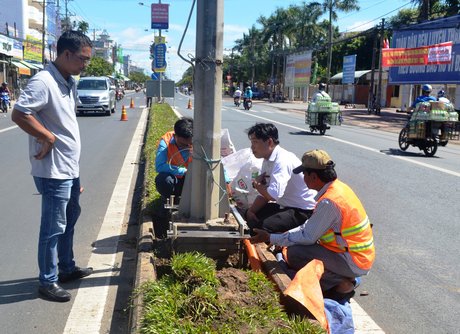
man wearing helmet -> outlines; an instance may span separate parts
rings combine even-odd
[[[312,102],[316,102],[318,99],[319,98],[330,98],[329,94],[326,91],[325,93],[326,85],[325,83],[319,83],[318,90],[313,97]]]
[[[450,101],[446,96],[445,91],[441,89],[438,93],[437,95],[438,99],[436,99],[440,102],[446,103],[450,103]]]
[[[3,92],[8,92],[6,93],[10,94],[10,92],[8,88],[8,84],[5,82],[3,82],[0,88],[0,93]]]
[[[432,93],[432,89],[431,85],[427,84],[423,84],[421,88],[422,88],[422,95],[416,98],[411,107],[414,108],[415,108],[418,103],[423,102],[436,101],[436,98],[432,96],[430,96],[431,91]]]

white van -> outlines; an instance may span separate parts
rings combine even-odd
[[[102,113],[108,116],[115,112],[116,105],[115,88],[108,77],[83,77],[78,81],[77,88],[77,115],[81,115],[85,113]]]

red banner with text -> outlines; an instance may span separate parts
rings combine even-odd
[[[411,66],[445,64],[451,63],[452,57],[452,42],[441,43],[432,45],[413,48],[387,48],[382,49],[382,66],[386,67]]]

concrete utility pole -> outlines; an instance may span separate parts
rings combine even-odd
[[[228,202],[226,197],[221,201],[223,193],[221,188],[225,189],[225,183],[221,180],[220,151],[222,87],[223,35],[223,10],[224,0],[197,0],[196,57],[194,83],[195,100],[194,115],[193,161],[187,174],[186,180],[179,207],[179,213],[193,221],[203,223],[220,218],[224,215],[222,204]]]

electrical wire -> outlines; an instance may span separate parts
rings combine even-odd
[[[193,59],[195,58],[192,58],[191,54],[188,54],[188,56],[193,60],[191,61],[182,56],[180,52],[181,50],[182,44],[189,26],[190,21],[193,11],[196,1],[197,0],[193,0],[193,1],[189,14],[184,32],[181,38],[177,52],[177,55],[183,60],[191,65],[192,69],[192,90],[194,90],[193,84],[194,82],[194,73],[195,67],[194,69]]]

